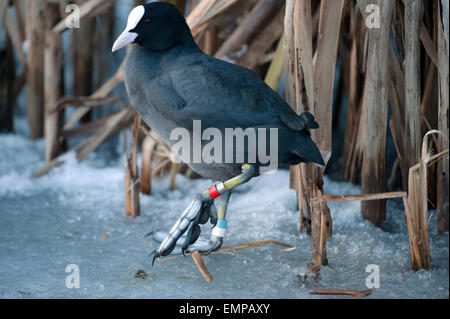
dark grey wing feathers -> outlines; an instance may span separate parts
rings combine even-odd
[[[173,118],[174,113],[177,113],[181,111],[186,107],[187,103],[185,99],[177,93],[174,89],[169,77],[163,76],[152,80],[150,85],[147,85],[144,91],[145,98],[148,104],[152,104],[163,116],[169,119]]]
[[[269,87],[252,71],[234,64],[208,57],[208,63],[198,66],[196,69],[200,78],[206,80],[203,84],[211,89],[204,92],[199,92],[199,95],[210,94],[220,98],[213,102],[216,107],[223,107],[232,108],[241,118],[245,117],[248,122],[246,127],[269,124],[283,124],[293,130],[300,131],[312,129],[317,129],[319,126],[311,113],[306,112],[298,116],[285,101],[274,91]],[[258,112],[258,116],[255,120],[250,112]]]
[[[250,127],[271,124],[275,125],[282,124],[293,130],[300,131],[318,128],[318,124],[314,120],[313,114],[305,113],[298,116],[280,96],[263,82],[254,72],[240,66],[216,59],[203,54],[201,63],[185,65],[181,68],[173,68],[160,77],[153,79],[147,92],[152,95],[148,100],[157,101],[155,105],[164,116],[182,124],[189,120],[200,119],[210,127],[222,127],[226,123],[235,127]],[[254,116],[255,111],[258,115]]]

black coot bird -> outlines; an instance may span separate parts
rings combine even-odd
[[[275,144],[266,142],[257,146],[276,152],[278,165],[289,165],[304,162],[312,162],[325,165],[320,152],[310,137],[309,130],[319,128],[310,112],[298,116],[280,96],[262,81],[250,70],[215,58],[203,53],[196,44],[184,18],[173,5],[163,2],[155,2],[134,8],[130,14],[126,28],[114,44],[112,51],[114,52],[132,43],[136,44],[129,53],[126,64],[125,75],[125,85],[132,103],[145,122],[171,147],[177,142],[170,138],[174,129],[182,128],[193,134],[194,120],[200,120],[202,128],[215,128],[217,132],[226,134],[227,129],[254,129],[259,140],[261,129],[275,129],[277,133]],[[247,142],[244,146],[244,161],[238,161],[235,157],[238,143],[231,148],[222,147],[224,152],[233,155],[232,160],[185,163],[201,176],[221,182],[204,191],[199,193],[175,224],[154,255],[154,259],[171,253],[180,237],[187,231],[182,247],[183,254],[200,236],[200,224],[204,224],[209,220],[215,225],[209,245],[204,250],[210,252],[219,248],[222,244],[227,223],[225,219],[228,200],[233,189],[261,173],[262,161],[258,153],[256,160],[250,161],[249,151],[251,146],[247,135]],[[188,150],[191,154],[197,151]]]

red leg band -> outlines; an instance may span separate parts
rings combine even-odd
[[[209,194],[213,200],[214,199],[215,199],[221,196],[221,195],[217,190],[216,185],[213,185],[215,186],[211,186],[208,190]]]

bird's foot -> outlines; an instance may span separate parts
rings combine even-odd
[[[187,231],[186,238],[182,246],[183,255],[187,250],[188,246],[196,242],[201,233],[200,224],[206,224],[210,220],[213,225],[217,224],[218,217],[216,209],[214,205],[214,201],[208,193],[209,192],[203,192],[198,194],[188,207],[184,211],[181,216],[173,226],[166,237],[162,242],[157,250],[153,252],[153,262],[158,258],[162,256],[166,256],[170,254],[176,246],[177,242],[183,234]]]
[[[205,253],[203,254],[208,255],[211,253],[220,249],[223,243],[223,238],[217,238],[213,240],[210,240],[208,245],[201,247],[196,246],[198,245],[190,246],[185,250],[185,253],[192,253],[196,251],[200,253]]]
[[[209,244],[203,247],[190,247],[185,251],[190,253],[196,251],[197,251],[201,253],[206,253],[206,255],[208,255],[212,252],[217,250],[221,247],[223,243],[223,239],[225,235],[227,227],[227,221],[224,219],[219,219],[217,223],[213,229]]]
[[[198,194],[171,229],[168,235],[162,242],[158,249],[152,253],[153,257],[153,264],[156,259],[162,256],[166,256],[170,254],[176,246],[177,242],[183,234],[187,231],[186,238],[182,246],[182,252],[185,253],[189,245],[195,243],[199,236],[201,231],[199,224],[204,224],[210,219],[213,225],[219,224],[213,229],[213,245],[207,249],[212,252],[221,243],[220,240],[216,242],[215,237],[223,238],[226,230],[226,221],[224,220],[226,208],[226,204],[228,201],[230,192],[237,187],[249,181],[256,173],[256,168],[248,164],[242,164],[242,174],[232,178],[222,183],[217,184]],[[213,201],[223,195],[227,196],[222,208],[219,221],[217,211]]]

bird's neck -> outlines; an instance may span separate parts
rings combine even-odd
[[[178,45],[188,48],[199,49],[199,48],[193,37],[191,32],[189,28],[186,23],[185,29],[184,27],[183,30],[181,33],[175,46]]]
[[[131,71],[132,73],[137,74],[141,73],[144,74],[147,80],[159,76],[164,73],[167,68],[178,68],[180,65],[185,66],[189,61],[188,57],[192,57],[192,55],[203,54],[193,39],[194,43],[190,45],[180,43],[166,50],[160,51],[151,50],[139,45],[135,45],[129,53],[127,60],[127,66]]]

